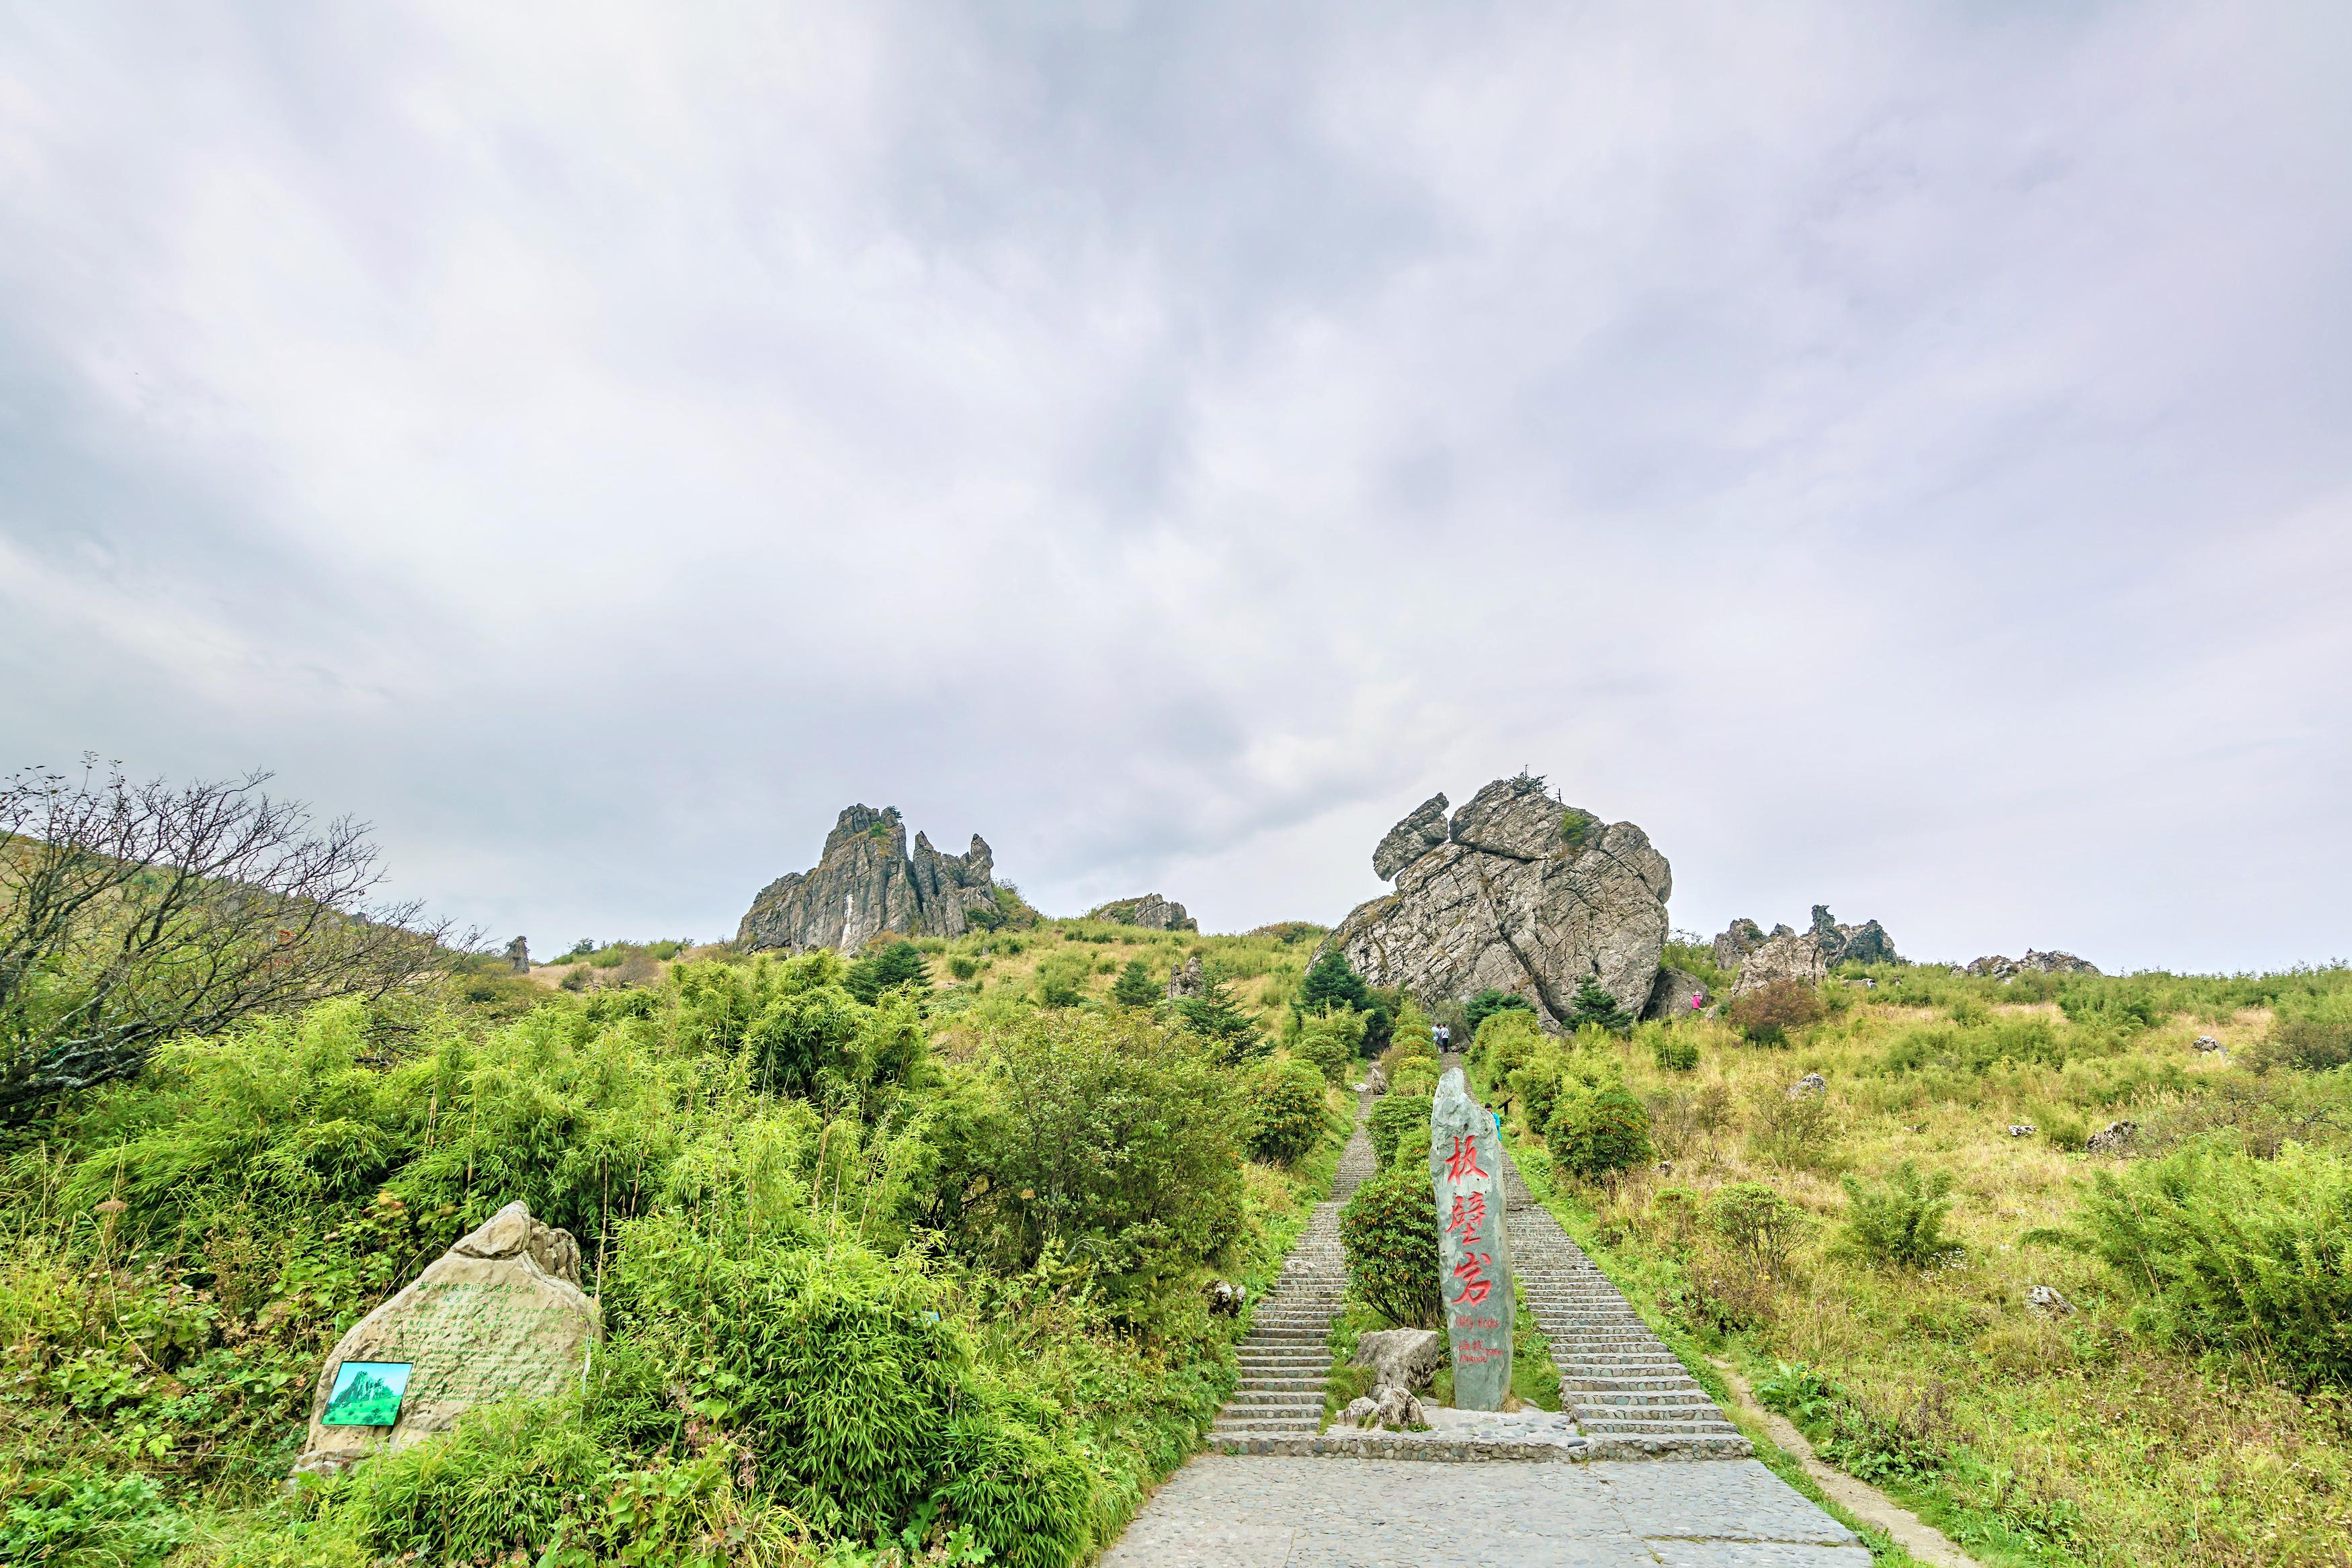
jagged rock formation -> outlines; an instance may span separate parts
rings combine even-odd
[[[1954,966],[1953,974],[2008,979],[2029,971],[2049,973],[2098,975],[2102,972],[2094,965],[2071,954],[2055,951],[2046,953],[2029,949],[2021,959],[2013,960],[2000,955],[1982,956],[1963,967]]]
[[[1813,905],[1810,930],[1802,935],[1811,942],[1811,951],[1802,954],[1794,948],[1776,948],[1775,972],[1765,978],[1804,977],[1812,971],[1816,956],[1823,971],[1845,961],[1867,963],[1901,961],[1883,925],[1876,919],[1856,925],[1836,923],[1826,905]],[[1737,918],[1711,944],[1717,967],[1743,971],[1734,995],[1766,982],[1747,978],[1746,967],[1751,956],[1770,945],[1800,936],[1787,925],[1777,925],[1768,937],[1754,920]]]
[[[326,1361],[316,1384],[306,1449],[295,1467],[297,1473],[334,1474],[373,1451],[394,1448],[450,1428],[473,1406],[517,1396],[548,1398],[579,1387],[591,1346],[603,1335],[600,1306],[582,1288],[580,1247],[569,1232],[536,1220],[524,1203],[516,1200],[458,1241],[404,1289],[346,1332]],[[403,1385],[385,1389],[396,1401],[396,1420],[381,1426],[331,1425],[325,1418],[339,1373],[346,1362],[402,1370]]]
[[[1790,932],[1769,938],[1745,957],[1732,986],[1733,999],[1779,980],[1792,980],[1811,987],[1827,978],[1829,963],[1822,938],[1810,932],[1801,935]]]
[[[1832,967],[1842,962],[1879,963],[1897,963],[1901,960],[1884,927],[1875,918],[1858,925],[1835,923],[1825,904],[1812,907],[1811,933],[1822,942],[1826,960]]]
[[[1208,983],[1204,975],[1202,956],[1194,952],[1180,966],[1173,966],[1165,990],[1166,998],[1171,1002],[1205,997],[1208,991]]]
[[[1608,824],[1545,793],[1541,778],[1524,775],[1492,782],[1457,810],[1440,835],[1445,797],[1432,797],[1390,831],[1375,852],[1374,869],[1396,883],[1396,893],[1357,907],[1327,939],[1370,985],[1406,987],[1426,1001],[1465,1000],[1490,988],[1524,995],[1546,1022],[1563,1024],[1580,984],[1595,978],[1628,1013],[1642,1012],[1651,998],[1668,928],[1665,904],[1671,891],[1671,869],[1640,828],[1629,822]]]
[[[779,949],[799,952],[824,946],[853,954],[880,933],[950,937],[962,934],[974,922],[973,911],[994,912],[997,903],[991,849],[976,833],[965,855],[941,854],[919,832],[910,856],[903,824],[897,808],[873,809],[858,803],[840,812],[815,869],[778,877],[760,893],[739,925],[738,943],[747,950]]]
[[[1767,938],[1761,928],[1752,920],[1743,917],[1733,920],[1725,931],[1713,938],[1712,954],[1716,967],[1727,972],[1739,968],[1747,955],[1761,946]]]
[[[1087,919],[1164,931],[1196,931],[1199,925],[1181,904],[1164,899],[1157,892],[1136,897],[1114,901],[1099,905],[1088,913]]]

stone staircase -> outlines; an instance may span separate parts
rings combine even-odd
[[[1356,1127],[1338,1163],[1329,1200],[1318,1204],[1284,1265],[1278,1280],[1256,1303],[1246,1336],[1235,1346],[1240,1377],[1208,1434],[1212,1444],[1231,1449],[1255,1448],[1268,1439],[1315,1436],[1320,1430],[1330,1358],[1329,1324],[1343,1302],[1347,1271],[1339,1239],[1339,1214],[1346,1201],[1373,1171],[1372,1151],[1361,1122],[1367,1101],[1360,1097]]]
[[[1561,1374],[1563,1400],[1597,1458],[1744,1458],[1752,1448],[1682,1364],[1655,1336],[1622,1296],[1529,1193],[1506,1155],[1505,1184],[1507,1218],[1517,1287],[1530,1313],[1548,1337],[1553,1360]]]

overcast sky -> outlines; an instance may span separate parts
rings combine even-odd
[[[1915,956],[2066,947],[2110,968],[2275,967],[2352,951],[2352,9],[2339,4],[1174,5],[58,5],[26,0],[0,17],[0,764],[67,762],[87,750],[175,779],[269,767],[285,792],[374,822],[402,894],[547,953],[582,936],[727,936],[761,883],[810,862],[842,805],[894,803],[945,849],[984,833],[1003,872],[1052,914],[1159,889],[1218,929],[1340,915],[1378,890],[1369,852],[1411,806],[1528,767],[1604,818],[1640,822],[1674,864],[1675,925],[1877,916]]]

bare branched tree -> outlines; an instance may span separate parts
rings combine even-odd
[[[81,779],[33,768],[0,782],[0,1123],[24,1122],[64,1093],[136,1073],[156,1044],[177,1034],[211,1032],[249,1016],[349,995],[377,998],[440,967],[447,956],[448,925],[422,923],[420,904],[371,903],[384,876],[366,825],[341,818],[314,831],[307,807],[264,794],[267,772],[233,781],[132,785],[116,764],[100,774],[95,757],[85,758]]]

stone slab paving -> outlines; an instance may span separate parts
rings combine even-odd
[[[1102,1558],[1103,1568],[1485,1568],[1497,1563],[1534,1568],[1869,1568],[1869,1552],[1851,1534],[1753,1459],[1663,1465],[1641,1461],[1599,1461],[1583,1465],[1434,1465],[1395,1460],[1207,1455],[1194,1458],[1151,1499],[1123,1539]]]

